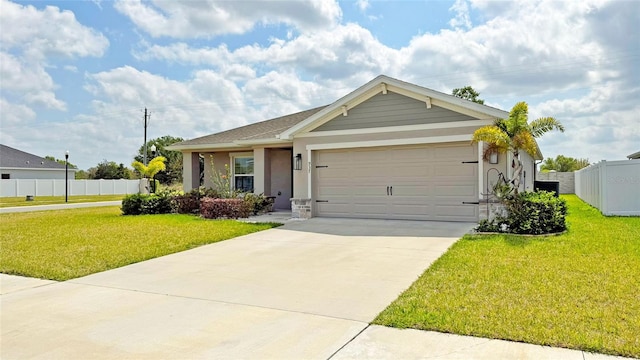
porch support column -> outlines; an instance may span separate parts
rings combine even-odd
[[[268,181],[270,174],[268,150],[264,148],[254,148],[254,193],[259,194],[263,193],[267,195],[270,191],[270,182]],[[267,182],[269,182],[269,184],[267,187]]]
[[[200,183],[200,171],[199,152],[183,152],[183,191],[188,192],[199,187]]]

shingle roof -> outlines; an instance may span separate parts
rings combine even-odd
[[[64,169],[65,165],[57,163],[57,162],[50,160],[4,145],[0,144],[0,167],[5,168],[17,168],[40,169]]]
[[[193,139],[171,145],[177,147],[193,145],[202,145],[225,144],[233,143],[235,141],[250,140],[275,139],[275,136],[286,130],[326,107],[324,106],[260,122]]]

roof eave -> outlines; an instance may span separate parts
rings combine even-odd
[[[235,148],[251,146],[269,145],[284,144],[291,144],[291,141],[274,138],[272,139],[239,140],[231,142],[226,143],[206,144],[172,145],[165,147],[165,149],[173,151],[200,150],[222,149],[229,148]]]

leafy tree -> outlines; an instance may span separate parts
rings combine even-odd
[[[89,179],[89,174],[87,171],[83,170],[77,170],[75,173],[75,178],[76,180],[80,180]]]
[[[45,159],[53,161],[63,165],[65,165],[65,160],[63,159],[56,159],[55,157],[48,155],[44,157]],[[68,166],[71,168],[76,168],[78,167],[70,162],[69,161]]]
[[[462,88],[457,88],[453,89],[452,94],[453,95],[457,97],[471,101],[480,104],[484,104],[484,100],[478,98],[480,94],[480,93],[476,91],[470,86],[466,86]]]
[[[131,179],[131,173],[130,169],[126,168],[121,162],[119,165],[112,161],[108,161],[105,159],[95,167],[87,170],[89,179]]]
[[[156,139],[149,140],[147,143],[147,159],[150,159],[155,156],[163,156],[166,160],[165,169],[159,172],[155,177],[159,181],[164,184],[169,185],[169,184],[182,182],[182,174],[183,156],[181,152],[177,151],[169,151],[164,148],[175,143],[183,141],[183,138],[167,135]],[[133,160],[143,163],[144,145],[139,148],[138,156],[137,154]],[[156,146],[156,155],[152,154],[151,149],[152,144]]]
[[[579,170],[590,165],[588,159],[577,159],[570,157],[566,157],[562,155],[558,155],[555,159],[551,158],[546,158],[541,166],[541,171],[544,172],[554,171],[561,172],[571,172]]]
[[[528,106],[526,102],[519,102],[511,109],[508,119],[497,119],[493,125],[488,125],[478,129],[474,132],[472,140],[476,142],[482,141],[488,144],[483,155],[485,159],[493,152],[505,153],[509,151],[513,154],[512,168],[514,168],[513,177],[511,181],[515,193],[518,193],[523,165],[519,158],[520,151],[524,151],[533,156],[537,153],[538,149],[535,139],[552,130],[558,130],[564,133],[564,128],[562,124],[554,118],[550,117],[545,117],[533,120],[530,124],[528,120]]]

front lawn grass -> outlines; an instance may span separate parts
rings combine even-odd
[[[244,223],[233,220],[205,220],[194,216],[173,214],[161,215],[122,216],[119,207],[100,207],[94,208],[36,212],[0,214],[0,250],[0,272],[10,274],[56,280],[67,280],[161,256],[271,228],[280,224],[258,224]]]
[[[524,237],[505,235],[466,235],[438,260],[407,290],[374,320],[375,324],[404,328],[411,328],[510,340],[611,354],[640,357],[640,217],[605,217],[575,196],[564,196],[568,203],[569,213],[567,217],[569,231],[563,235],[547,237]]]
[[[32,206],[37,205],[65,204],[65,196],[35,196],[33,201],[26,201],[26,197],[0,197],[0,207]],[[105,201],[112,201],[121,200],[127,195],[81,195],[77,196],[68,196],[68,203],[96,202]]]

